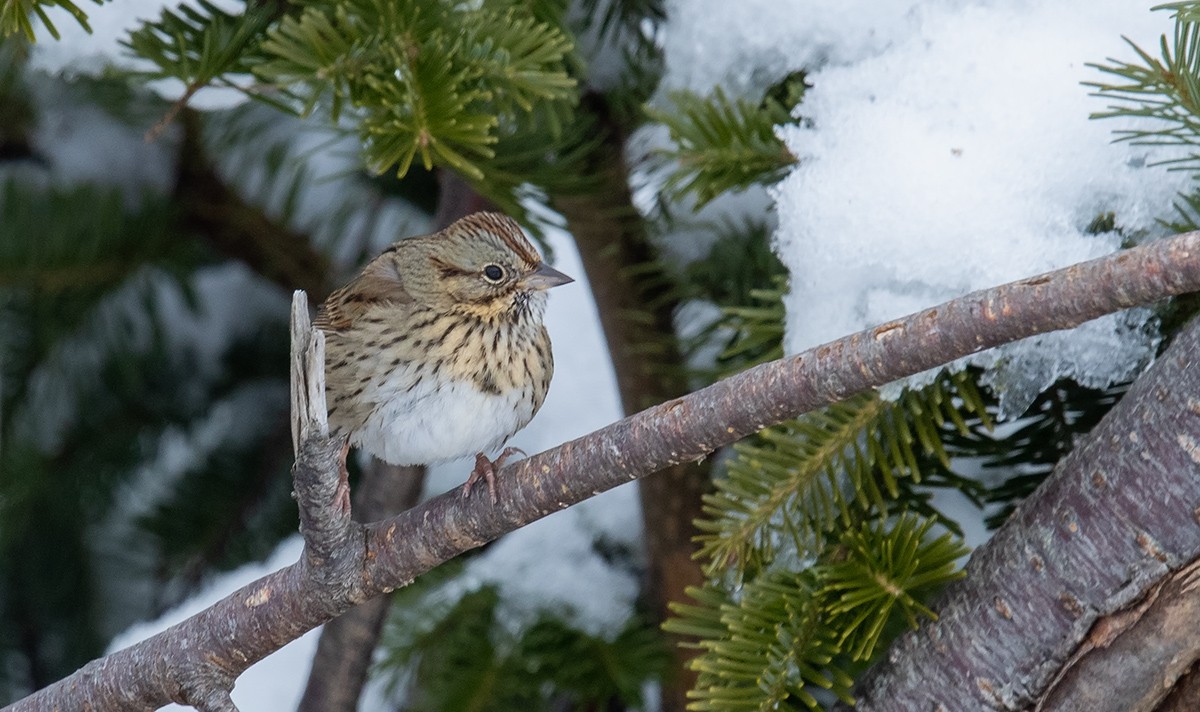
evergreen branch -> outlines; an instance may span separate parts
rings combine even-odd
[[[1114,132],[1118,139],[1141,145],[1180,147],[1188,151],[1186,155],[1159,162],[1174,169],[1200,171],[1200,155],[1196,149],[1200,144],[1200,13],[1200,2],[1176,2],[1155,7],[1174,11],[1175,23],[1172,41],[1164,35],[1160,37],[1160,59],[1125,38],[1139,59],[1135,63],[1108,58],[1109,64],[1090,64],[1086,65],[1114,78],[1111,82],[1086,82],[1096,96],[1113,102],[1106,111],[1093,113],[1092,118],[1130,118],[1150,120],[1146,128],[1121,129]]]
[[[966,295],[913,315],[838,340],[781,361],[765,364],[688,395],[663,403],[576,440],[504,468],[505,495],[498,504],[453,490],[396,516],[365,527],[348,521],[337,505],[338,454],[341,444],[322,433],[323,405],[296,409],[307,413],[294,472],[307,548],[300,562],[253,582],[194,616],[142,642],[116,652],[6,708],[5,712],[55,708],[100,710],[160,706],[174,700],[194,703],[231,687],[236,676],[269,653],[362,600],[391,591],[442,562],[567,506],[675,463],[693,460],[759,429],[891,381],[945,364],[980,350],[1048,331],[1069,328],[1113,311],[1200,289],[1200,236],[1194,233],[1158,241],[1026,280]],[[1170,451],[1179,466],[1157,468],[1156,472],[1182,471],[1195,484],[1193,450],[1177,447]],[[1102,543],[1146,558],[1135,532],[1122,532],[1120,540]],[[1195,535],[1195,527],[1173,523],[1167,533]],[[1181,426],[1155,423],[1156,431],[1173,437]],[[304,371],[316,380],[323,372],[318,358]],[[317,382],[305,382],[295,392],[319,392]],[[991,562],[994,571],[1008,576],[1012,567]],[[1193,504],[1180,508],[1186,521],[1193,522]],[[1181,370],[1186,358],[1160,360]],[[1081,531],[1097,534],[1107,528],[1088,524]],[[1028,611],[1058,610],[1052,601]],[[1170,387],[1154,385],[1153,392],[1171,396]],[[956,679],[974,686],[977,675]],[[1061,517],[1051,516],[1053,528],[1061,527]],[[1123,582],[1127,567],[1114,567]],[[1155,498],[1138,490],[1142,502]],[[1105,522],[1120,519],[1104,512]],[[1063,535],[1046,533],[1055,542]]]
[[[717,493],[705,496],[704,512],[708,518],[697,523],[701,531],[699,556],[709,559],[709,573],[715,575],[732,566],[742,576],[756,572],[776,558],[781,543],[791,541],[801,559],[821,544],[826,533],[866,516],[885,516],[894,508],[904,508],[898,479],[921,480],[920,456],[931,456],[949,466],[939,433],[948,422],[965,429],[959,409],[988,418],[976,391],[956,388],[962,381],[945,376],[918,392],[909,391],[897,402],[886,401],[871,391],[786,424],[761,431],[754,441],[734,446],[736,454],[728,463],[725,478],[716,480]]]
[[[328,93],[335,121],[348,105],[354,109],[369,166],[378,173],[394,168],[403,176],[418,157],[426,170],[437,165],[449,167],[478,183],[484,176],[483,164],[495,155],[494,146],[504,134],[515,133],[539,115],[565,117],[575,97],[575,84],[565,71],[572,44],[560,27],[523,14],[517,6],[464,6],[429,0],[395,3],[388,0],[353,0],[335,5],[310,5],[297,17],[285,17],[262,45],[270,59],[255,69],[260,78],[281,86],[295,86],[307,113]]]
[[[688,292],[680,294],[678,300],[699,299],[712,302],[721,308],[721,316],[689,338],[686,348],[690,353],[720,345],[713,373],[698,372],[709,381],[735,373],[758,364],[783,357],[784,314],[783,297],[787,290],[787,272],[769,246],[769,231],[765,222],[749,221],[740,225],[728,222],[715,226],[716,239],[705,257],[688,265],[681,287],[685,284]],[[762,283],[769,280],[771,286],[763,288]]]
[[[1001,434],[992,432],[991,425],[973,417],[961,428],[942,433],[947,451],[956,458],[977,458],[985,469],[1016,469],[1016,473],[984,491],[984,504],[1002,504],[984,520],[991,529],[997,527],[1009,517],[1019,502],[1029,495],[1048,476],[1055,465],[1074,448],[1078,439],[1093,429],[1100,419],[1121,399],[1129,384],[1117,384],[1105,389],[1085,388],[1065,379],[1042,391],[1024,415]],[[964,374],[965,382],[973,380]]]
[[[740,98],[730,99],[719,86],[709,98],[686,92],[677,92],[671,95],[671,106],[664,110],[650,110],[651,118],[667,126],[677,148],[661,151],[659,155],[678,164],[668,177],[665,188],[679,197],[692,193],[701,207],[724,192],[777,181],[796,161],[774,132],[774,126],[793,122],[788,107],[770,97],[758,104]]]
[[[930,518],[922,521],[911,515],[903,515],[886,527],[878,523],[867,523],[845,532],[840,541],[839,558],[818,566],[829,630],[838,631],[837,650],[855,660],[864,661],[874,658],[886,627],[900,618],[911,630],[917,627],[919,616],[936,620],[936,615],[922,602],[949,582],[964,576],[955,563],[970,552],[958,539],[948,533],[932,539],[929,532],[936,522]]]
[[[840,698],[848,701],[853,678],[832,660],[839,654],[837,640],[820,621],[822,611],[817,576],[811,571],[799,573],[773,572],[744,585],[736,598],[713,586],[687,590],[697,604],[671,604],[677,616],[663,625],[668,631],[700,637],[697,645],[703,652],[689,663],[699,674],[698,685],[689,695],[688,709],[706,711],[779,709],[796,700],[815,710],[818,702],[806,688],[812,686],[831,690]]]
[[[249,77],[252,70],[262,59],[253,47],[264,37],[267,27],[276,15],[275,10],[266,4],[249,4],[241,15],[225,12],[207,0],[197,0],[197,6],[181,5],[177,8],[164,8],[158,20],[148,20],[121,43],[135,54],[156,65],[157,70],[132,73],[145,79],[177,79],[184,84],[185,89],[166,114],[147,134],[147,140],[156,139],[201,88],[214,84],[253,94],[234,81],[234,75]]]
[[[44,8],[57,7],[65,10],[90,34],[91,30],[86,13],[72,0],[0,0],[0,38],[21,33],[31,42],[36,40],[35,28],[30,18],[35,15],[55,40],[61,39],[58,30]],[[92,0],[97,5],[102,5],[105,0]]]
[[[573,42],[559,27],[541,22],[533,17],[518,15],[516,8],[509,8],[486,19],[486,24],[476,27],[487,31],[468,40],[469,45],[475,48],[481,81],[487,84],[495,106],[502,115],[515,115],[520,112],[532,112],[540,102],[556,102],[561,97],[570,97],[576,82],[567,74],[564,60],[573,50]]]
[[[487,710],[491,712],[518,712],[559,707],[574,709],[601,708],[617,701],[626,705],[641,705],[642,684],[662,673],[667,656],[661,638],[635,617],[611,641],[590,635],[547,613],[517,632],[499,616],[501,599],[495,586],[485,586],[462,597],[452,606],[442,605],[441,599],[413,601],[404,610],[403,621],[389,627],[388,653],[380,667],[392,678],[392,687],[406,682],[406,707],[416,710]]]
[[[398,176],[405,175],[418,154],[424,169],[431,170],[435,164],[446,166],[474,180],[482,180],[483,172],[476,161],[494,157],[492,146],[497,140],[498,116],[482,108],[488,97],[486,89],[471,82],[472,68],[456,67],[442,58],[446,56],[458,56],[463,50],[454,43],[449,43],[435,51],[419,51],[415,59],[406,60],[407,48],[390,47],[383,50],[400,68],[400,80],[372,75],[364,76],[364,85],[371,90],[369,96],[365,92],[359,103],[367,110],[361,124],[368,166],[379,174],[395,165]]]
[[[208,0],[196,0],[197,6],[182,5],[177,8],[165,8],[157,20],[147,21],[121,43],[132,52],[154,64],[158,70],[137,73],[148,79],[174,78],[183,82],[192,92],[230,74],[249,75],[260,59],[253,50],[254,44],[261,39],[274,15],[272,9],[263,5],[247,5],[245,13],[237,15],[222,10]],[[229,80],[222,80],[222,85],[239,88]]]
[[[968,551],[948,533],[935,539],[929,535],[934,522],[906,514],[888,525],[876,522],[847,529],[816,565],[799,572],[769,571],[739,586],[735,595],[712,584],[688,592],[697,603],[671,605],[676,617],[664,624],[667,630],[700,637],[693,646],[703,651],[690,665],[701,674],[689,710],[778,709],[799,703],[813,710],[821,707],[808,687],[827,689],[844,702],[852,703],[853,664],[874,658],[885,632],[899,623],[915,628],[919,617],[935,617],[923,600],[950,581],[962,576],[954,562]]]
[[[145,197],[140,208],[131,211],[117,189],[98,189],[89,186],[36,188],[15,176],[0,182],[0,231],[8,237],[0,242],[0,288],[36,288],[43,292],[57,292],[84,287],[110,287],[147,263],[187,255],[188,250],[179,250],[168,234],[169,215],[166,204],[160,199]]]

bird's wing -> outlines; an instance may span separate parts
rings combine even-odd
[[[413,298],[405,288],[401,276],[396,268],[397,254],[394,246],[368,264],[361,273],[345,286],[333,292],[321,306],[314,321],[315,325],[324,331],[340,331],[346,329],[369,308],[381,304],[400,304],[412,302]]]

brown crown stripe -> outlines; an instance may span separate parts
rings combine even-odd
[[[518,223],[511,218],[503,214],[494,212],[478,212],[460,219],[448,227],[446,231],[453,231],[474,230],[491,233],[503,241],[505,245],[518,255],[522,261],[532,265],[538,264],[541,260],[540,256],[531,244],[525,237]]]

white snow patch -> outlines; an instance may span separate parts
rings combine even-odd
[[[663,89],[690,89],[704,94],[719,84],[736,92],[765,88],[797,68],[811,69],[826,62],[836,64],[855,61],[878,53],[912,33],[920,24],[924,13],[953,3],[949,0],[879,2],[875,0],[739,0],[672,0],[667,7],[668,20],[663,32],[667,69]]]
[[[30,139],[40,160],[28,175],[43,174],[55,184],[69,186],[84,184],[119,187],[129,204],[135,204],[144,191],[166,192],[174,179],[176,146],[170,141],[146,143],[141,130],[105,112],[93,102],[81,98],[70,84],[31,76],[37,121]],[[2,174],[12,174],[12,168],[6,168]]]
[[[1115,212],[1117,226],[1126,235],[1142,239],[1162,231],[1153,220],[1169,214],[1173,198],[1190,183],[1186,176],[1146,165],[1169,156],[1165,152],[1111,142],[1118,122],[1088,120],[1088,114],[1105,108],[1080,82],[1101,78],[1084,64],[1124,53],[1122,34],[1153,50],[1159,33],[1171,31],[1170,14],[1149,12],[1149,3],[1050,0],[996,5],[980,2],[938,3],[902,16],[884,43],[866,42],[862,24],[823,3],[790,17],[793,35],[778,27],[769,31],[792,42],[781,61],[768,52],[755,59],[799,69],[812,43],[827,42],[829,57],[842,59],[810,75],[814,87],[798,110],[812,125],[780,127],[779,134],[802,163],[774,190],[780,220],[775,245],[792,276],[785,345],[790,354],[969,292],[1104,255],[1120,247],[1119,234],[1088,235],[1088,225],[1103,212]],[[1153,331],[1142,328],[1146,312],[1109,317],[1070,333],[1051,334],[970,359],[996,370],[991,377],[1008,415],[1020,413],[1042,387],[1064,376],[1098,387],[1132,376],[1154,355]],[[841,28],[835,40],[799,28]]]
[[[597,538],[616,539],[629,546],[640,546],[641,523],[636,488],[622,487],[510,533],[468,564],[462,575],[447,583],[439,595],[454,600],[485,585],[495,585],[500,593],[500,612],[498,618],[506,628],[517,634],[543,615],[550,614],[591,635],[611,639],[619,633],[632,616],[640,586],[632,571],[614,566],[597,550]]]

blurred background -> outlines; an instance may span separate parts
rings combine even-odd
[[[1194,158],[1162,169],[1197,132],[1190,114],[1167,109],[1166,145],[1112,144],[1114,128],[1163,139],[1129,119],[1145,107],[1118,87],[1132,82],[1170,107],[1183,101],[1159,80],[1190,73],[1190,19],[1124,1],[1059,0],[1011,10],[978,3],[607,0],[308,0],[273,2],[127,0],[111,5],[2,0],[0,51],[0,705],[19,698],[299,557],[287,409],[287,313],[292,289],[318,303],[392,240],[433,230],[474,209],[500,209],[519,219],[552,263],[579,281],[552,294],[547,316],[558,368],[545,409],[512,443],[531,454],[748,367],[955,296],[1195,226]],[[440,568],[360,614],[366,637],[313,633],[243,677],[234,696],[245,709],[580,710],[821,708],[847,696],[855,678],[958,572],[962,561],[1105,413],[1195,305],[1182,299],[1004,349],[781,425],[702,463],[687,463],[560,513]],[[375,520],[463,482],[468,463],[401,471],[351,457],[356,513]],[[1184,29],[1157,69],[1120,42],[1123,34],[1150,48],[1175,24]],[[906,558],[884,559],[901,542],[915,542]]]

